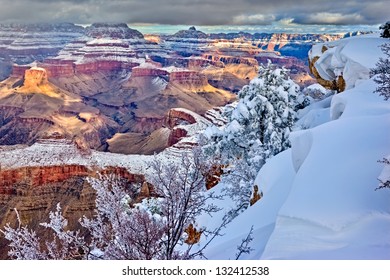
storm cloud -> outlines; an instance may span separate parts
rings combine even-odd
[[[294,1],[288,0],[275,1],[269,0],[239,0],[235,1],[217,0],[112,0],[108,1],[100,0],[0,0],[0,22],[71,22],[88,24],[94,22],[117,22],[163,24],[212,25],[267,25],[276,21],[287,22],[294,24],[332,24],[336,25],[379,24],[389,20],[387,11],[389,7],[389,0],[369,1],[347,0],[343,1],[337,0],[298,0]]]

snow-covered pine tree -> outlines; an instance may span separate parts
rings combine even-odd
[[[390,21],[387,22],[379,27],[382,31],[383,30],[381,33],[381,37],[386,38],[390,38]]]
[[[289,135],[296,119],[296,112],[302,105],[303,100],[298,100],[299,86],[291,80],[286,69],[278,69],[270,62],[266,65],[261,65],[258,77],[253,80],[239,92],[236,107],[226,113],[227,117],[227,124],[220,128],[213,126],[207,129],[204,134],[206,139],[203,145],[204,154],[208,157],[219,160],[220,164],[230,166],[229,176],[236,186],[235,191],[239,192],[241,196],[248,198],[248,204],[254,180],[259,170],[267,159],[290,147]],[[237,191],[246,187],[247,192]]]
[[[385,56],[386,57],[381,57],[379,61],[376,65],[376,68],[372,69],[371,72],[372,75],[378,75],[374,77],[374,81],[378,84],[378,86],[375,91],[375,92],[384,97],[385,101],[390,99],[390,43],[386,43],[381,46],[382,50]]]
[[[381,49],[385,56],[380,58],[375,67],[377,68],[371,69],[371,75],[375,75],[374,80],[378,85],[374,93],[379,93],[379,95],[383,96],[385,100],[390,100],[390,43],[386,43],[381,46]],[[386,178],[379,179],[380,183],[377,189],[390,188],[390,179],[389,172],[386,172]],[[382,25],[380,28],[384,30],[381,33],[381,37],[386,38],[390,38],[390,21]],[[389,158],[384,158],[381,162],[389,166],[390,162]],[[385,167],[385,170],[388,170],[388,167]]]
[[[228,163],[236,159],[252,159],[263,164],[266,159],[284,150],[290,146],[289,136],[296,118],[296,114],[295,110],[299,106],[297,98],[299,90],[299,86],[290,79],[288,75],[288,70],[284,69],[276,69],[269,61],[268,65],[264,65],[260,66],[259,77],[252,80],[249,85],[245,86],[238,94],[239,100],[236,107],[232,111],[228,112],[228,121],[227,125],[221,128],[213,127],[206,129],[205,136],[213,142],[203,147],[207,154],[212,155],[216,155],[221,158],[223,162]]]

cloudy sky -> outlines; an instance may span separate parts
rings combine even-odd
[[[345,25],[377,25],[390,19],[388,13],[390,5],[390,0],[378,0],[374,1],[364,0],[239,0],[116,0],[0,0],[0,22],[72,22],[84,24],[95,22],[118,22],[156,24],[207,25],[268,25],[278,23],[286,25]]]

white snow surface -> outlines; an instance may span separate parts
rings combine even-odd
[[[255,182],[263,192],[263,198],[240,215],[223,230],[223,236],[215,240],[206,250],[206,257],[213,259],[235,259],[238,247],[253,225],[253,240],[249,246],[254,250],[247,254],[243,254],[240,259],[390,259],[390,189],[374,190],[379,186],[378,177],[384,180],[390,178],[390,167],[378,161],[390,154],[390,102],[384,100],[375,93],[376,84],[371,80],[366,79],[350,89],[314,104],[300,114],[301,120],[305,120],[306,127],[291,134],[292,148],[273,157],[262,167]],[[367,41],[374,40],[373,36],[352,39],[355,52],[353,58],[361,65],[366,65],[367,57],[373,57],[371,51],[376,52],[374,48],[365,48]],[[324,116],[310,118],[310,112]],[[372,45],[379,45],[383,39],[377,39]],[[357,52],[365,50],[360,53],[361,61]],[[363,45],[359,47],[359,39]]]
[[[330,121],[330,107],[333,96],[330,96],[320,101],[316,102],[301,110],[298,113],[299,120],[296,122],[295,127],[303,129],[312,128]]]
[[[252,226],[254,227],[253,240],[250,245],[254,250],[249,254],[243,254],[240,259],[260,259],[270,236],[274,230],[275,222],[280,208],[286,199],[291,187],[292,181],[294,177],[294,172],[291,161],[291,151],[288,150],[281,153],[276,157],[269,160],[267,164],[263,167],[258,176],[256,182],[262,188],[264,195],[260,202],[255,204],[235,219],[221,232],[222,236],[216,238],[212,245],[206,248],[205,255],[211,259],[236,259],[237,248],[248,234]],[[209,222],[208,227],[216,226]],[[211,217],[215,221],[217,217]]]
[[[336,41],[323,43],[315,45],[309,53],[309,56],[311,60],[315,57],[320,57],[315,63],[315,67],[322,78],[326,80],[333,80],[342,75],[346,83],[346,88],[350,89],[354,87],[361,81],[369,78],[370,69],[375,67],[375,65],[382,53],[380,47],[383,44],[389,40],[379,37],[379,34],[373,34],[351,37]],[[322,53],[323,47],[327,49]]]

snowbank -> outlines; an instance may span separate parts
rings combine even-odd
[[[374,65],[380,54],[378,47],[383,40],[373,35],[348,39],[330,43],[334,48],[328,51],[333,55],[318,61],[318,66],[326,72],[336,73],[338,69],[349,74],[349,90],[314,104],[300,113],[300,120],[297,126],[305,129],[291,134],[292,148],[276,156],[267,162],[260,171],[256,182],[264,194],[263,198],[233,221],[224,231],[225,235],[220,238],[206,252],[210,258],[225,259],[233,259],[242,239],[246,237],[252,225],[254,229],[251,254],[243,255],[244,258],[277,259],[390,259],[390,190],[375,190],[379,184],[377,179],[380,174],[385,179],[390,172],[388,166],[382,172],[383,164],[377,162],[390,153],[390,102],[384,100],[375,93],[376,84],[366,76],[360,76],[361,67],[368,69]],[[316,55],[322,47],[319,45],[313,48],[312,55]]]
[[[346,83],[346,89],[350,89],[356,86],[360,81],[369,79],[370,69],[375,67],[375,65],[382,53],[380,47],[383,44],[389,40],[379,37],[379,34],[368,34],[370,35],[356,36],[336,41],[323,43],[315,45],[309,53],[309,57],[312,62],[315,57],[319,57],[314,66],[322,78],[329,81],[335,80],[338,76],[342,76]]]
[[[291,152],[288,150],[279,154],[278,157],[271,158],[260,172],[255,183],[262,188],[264,195],[262,199],[236,218],[220,233],[223,235],[214,240],[211,246],[206,249],[205,254],[210,259],[236,259],[237,248],[248,234],[253,225],[253,240],[250,245],[254,250],[249,254],[243,254],[240,259],[257,259],[261,258],[262,252],[266,245],[268,240],[274,229],[276,217],[280,208],[287,198],[295,174],[291,160]]]

